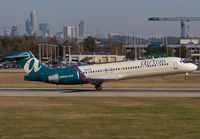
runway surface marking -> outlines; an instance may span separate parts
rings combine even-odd
[[[65,88],[0,88],[0,96],[29,96],[48,97],[200,97],[200,89],[153,89],[149,88],[145,89],[141,88],[105,88],[101,91],[96,91],[92,88],[71,88],[73,89]]]

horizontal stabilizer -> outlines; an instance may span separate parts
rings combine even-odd
[[[28,56],[26,55],[15,55],[11,56],[8,56],[0,59],[0,62],[9,61],[11,61],[22,58],[28,58]]]

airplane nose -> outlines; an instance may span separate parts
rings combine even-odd
[[[198,66],[194,64],[194,70],[197,70],[198,68]]]
[[[198,67],[194,64],[192,63],[186,63],[187,67],[187,71],[189,72],[193,72],[193,71],[197,70]]]
[[[192,71],[198,70],[197,69],[198,67],[194,64],[193,63],[190,67]]]

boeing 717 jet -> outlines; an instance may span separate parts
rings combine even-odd
[[[89,84],[87,83],[93,84],[98,91],[102,90],[102,83],[107,81],[116,80],[145,77],[154,76],[168,75],[173,74],[185,74],[185,79],[188,80],[188,74],[193,71],[197,70],[197,65],[190,63],[185,63],[181,58],[173,57],[161,58],[157,58],[142,60],[129,61],[112,63],[102,64],[98,64],[81,66],[77,66],[65,68],[51,68],[47,67],[38,60],[34,56],[30,51],[22,51],[18,52],[12,52],[10,56],[6,58],[16,60],[19,65],[23,68],[28,75],[24,76],[24,80],[29,81],[39,81],[48,83],[72,85],[77,84]]]

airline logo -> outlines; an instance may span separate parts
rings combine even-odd
[[[30,58],[26,63],[25,62],[24,69],[27,73],[33,72],[31,71],[38,72],[41,68],[41,64],[39,67],[39,61],[35,58],[31,58],[30,57],[30,54],[29,53],[25,53],[29,55],[28,57],[28,58],[25,58],[28,59],[29,58]],[[31,68],[30,69],[30,64],[33,60],[34,62]]]
[[[141,66],[145,66],[154,65],[161,64],[159,65],[163,64],[166,64],[167,63],[165,59],[160,60],[156,60],[155,59],[151,60],[146,60],[141,62]]]

